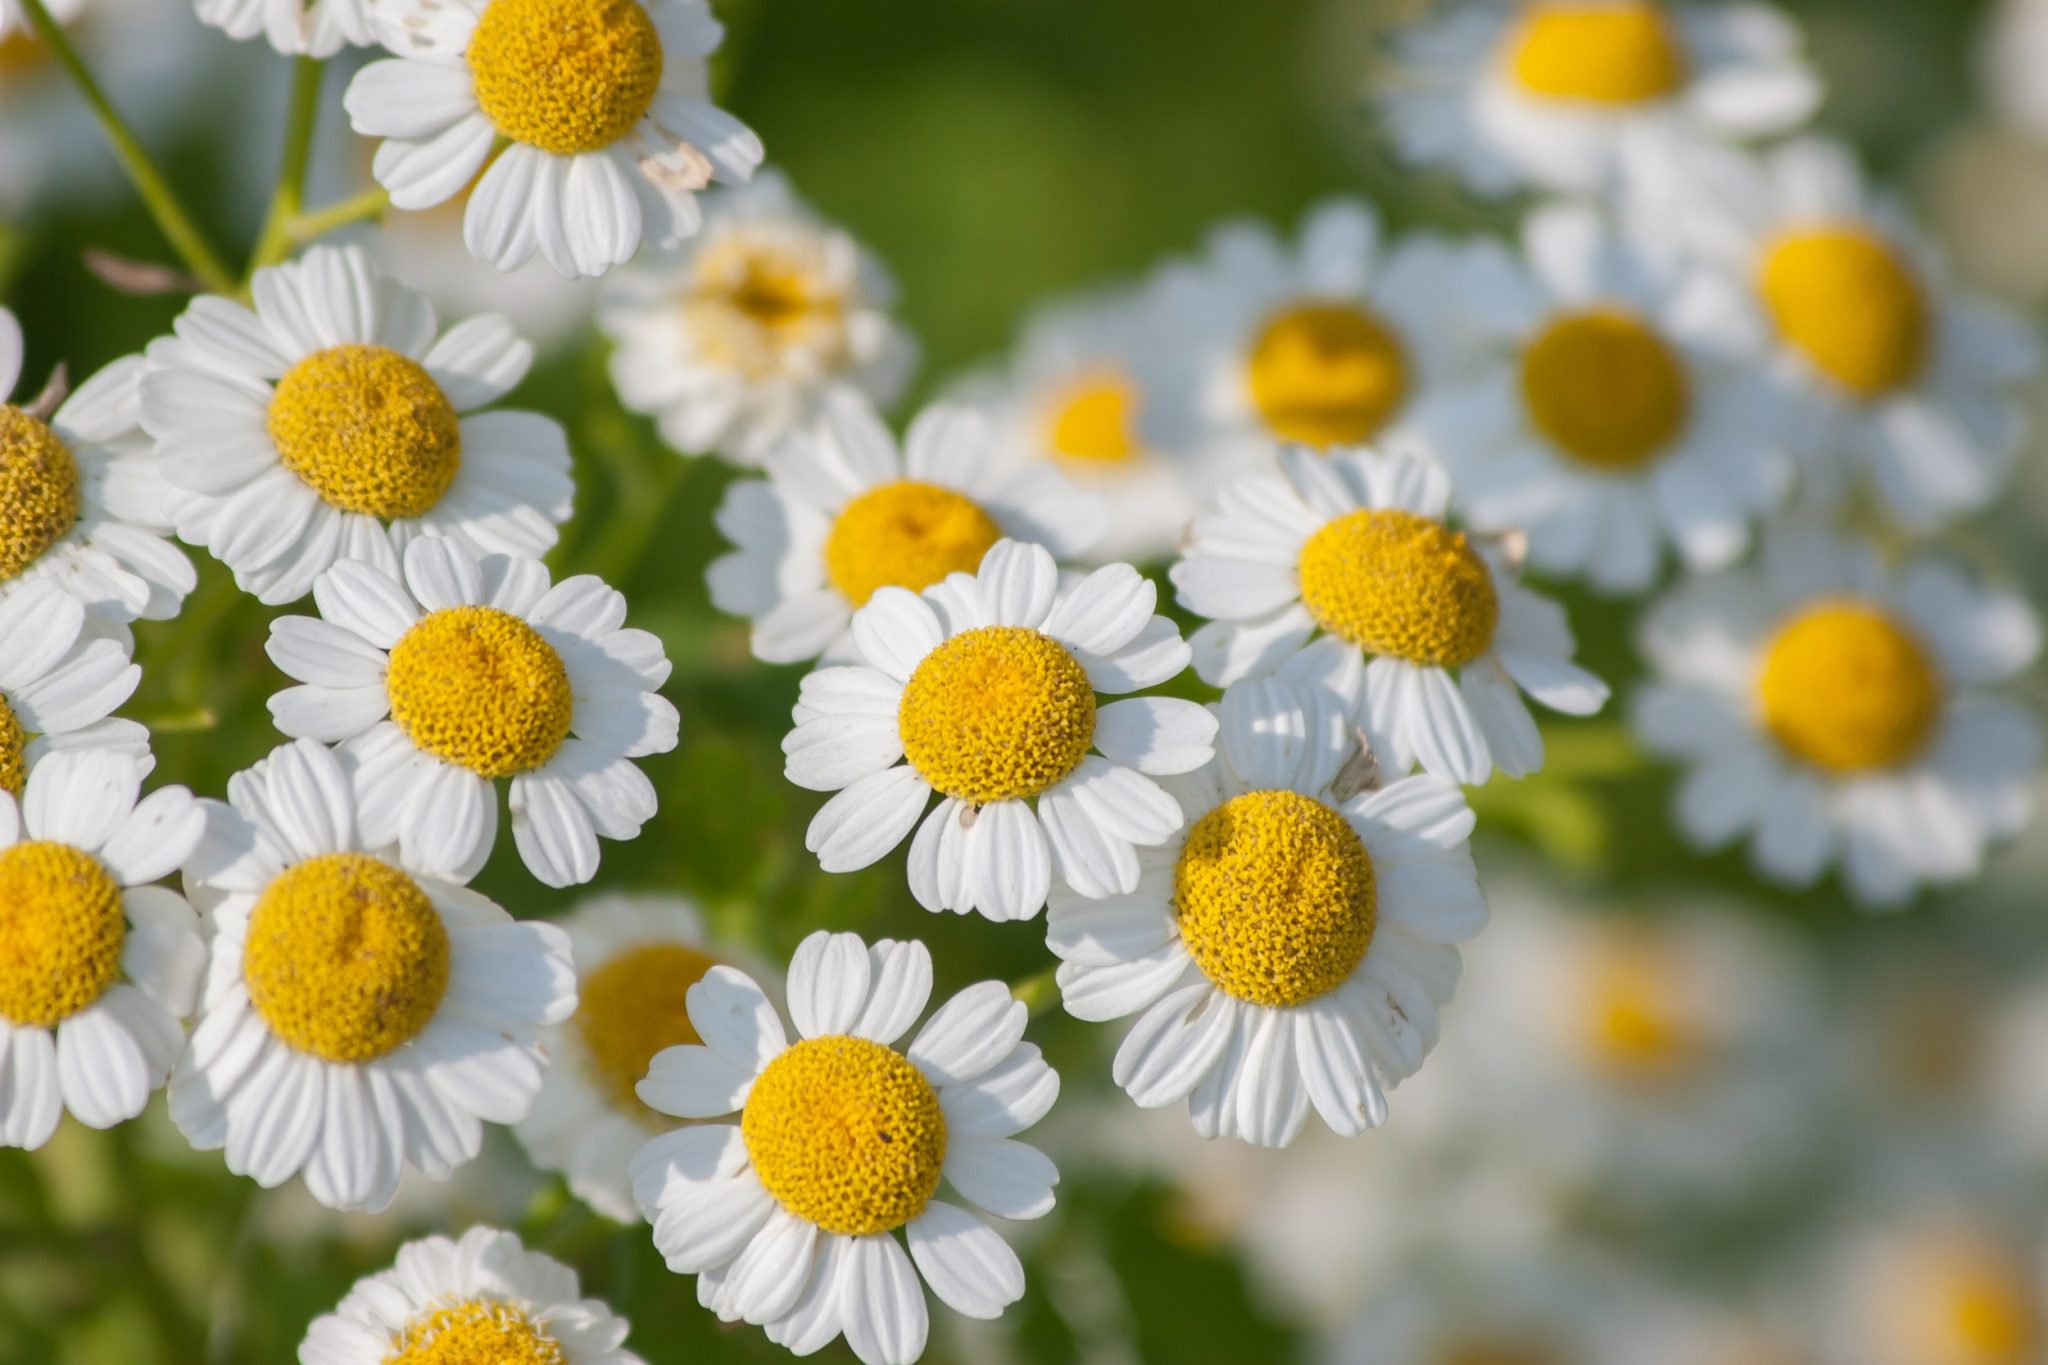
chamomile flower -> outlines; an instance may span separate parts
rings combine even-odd
[[[655,416],[665,441],[686,454],[713,451],[738,464],[758,465],[771,448],[815,413],[822,397],[837,388],[852,388],[883,409],[895,401],[915,368],[917,346],[891,313],[897,290],[883,265],[847,232],[816,215],[779,173],[765,173],[708,201],[702,231],[670,256],[642,262],[608,280],[599,324],[613,341],[611,379],[626,407]]]
[[[805,939],[791,960],[788,995],[795,1042],[758,986],[732,967],[715,967],[688,992],[689,1013],[702,1042],[658,1053],[639,1093],[651,1106],[680,1118],[739,1120],[685,1127],[651,1141],[632,1161],[632,1185],[670,1270],[698,1276],[698,1299],[725,1321],[746,1320],[797,1355],[809,1355],[841,1335],[864,1365],[906,1365],[923,1354],[929,1320],[919,1276],[945,1305],[970,1318],[995,1318],[1024,1294],[1023,1266],[1005,1241],[976,1214],[937,1196],[942,1179],[961,1197],[999,1219],[1034,1219],[1051,1211],[1058,1173],[1047,1157],[1014,1137],[1044,1116],[1058,1095],[1059,1079],[1024,1035],[1027,1011],[1000,981],[974,984],[939,1007],[902,1052],[893,1046],[926,1008],[933,969],[924,945],[818,932]]]
[[[1097,693],[1125,693],[1164,683],[1185,669],[1189,652],[1171,621],[1155,614],[1156,588],[1127,565],[1109,565],[1062,591],[1052,556],[1043,547],[999,540],[974,575],[953,574],[919,595],[897,587],[880,588],[852,621],[855,664],[817,669],[802,681],[794,729],[783,741],[788,779],[810,790],[837,792],[812,819],[805,842],[827,872],[868,867],[895,848],[924,817],[909,851],[908,878],[913,896],[929,910],[978,911],[992,920],[1029,919],[1044,905],[1053,872],[1082,896],[1101,897],[1130,892],[1139,880],[1137,849],[1168,841],[1182,825],[1181,809],[1152,776],[1186,772],[1210,760],[1217,721],[1197,702],[1151,696],[1098,704]]]
[[[642,1365],[639,1357],[623,1348],[629,1325],[598,1300],[581,1297],[576,1270],[543,1254],[525,1249],[516,1234],[475,1226],[456,1239],[435,1235],[400,1246],[393,1268],[361,1279],[333,1312],[314,1320],[298,1350],[299,1365]]]
[[[1456,945],[1480,931],[1487,918],[1467,843],[1474,820],[1457,788],[1440,778],[1419,774],[1364,793],[1346,789],[1345,772],[1359,750],[1350,725],[1366,685],[1364,665],[1341,641],[1322,641],[1272,677],[1238,682],[1223,694],[1218,754],[1209,764],[1167,783],[1188,818],[1178,837],[1141,853],[1138,885],[1124,895],[1092,901],[1056,887],[1048,910],[1047,945],[1062,961],[1056,976],[1067,1012],[1089,1021],[1139,1016],[1118,1051],[1112,1077],[1143,1108],[1186,1102],[1197,1132],[1275,1148],[1295,1141],[1312,1108],[1333,1131],[1351,1137],[1385,1121],[1386,1091],[1416,1071],[1439,1035],[1438,1009],[1450,1000],[1461,969]]]
[[[724,37],[705,0],[391,0],[372,15],[378,41],[398,56],[365,66],[350,84],[344,100],[356,133],[384,139],[373,172],[400,209],[423,209],[444,202],[474,183],[464,218],[465,243],[478,259],[511,271],[538,253],[565,277],[597,276],[632,259],[646,239],[668,247],[699,229],[700,211],[693,194],[715,181],[745,182],[763,159],[759,137],[707,98],[706,59]]]
[[[2048,1356],[2048,1267],[2040,1250],[2039,1228],[2015,1226],[2011,1207],[1990,1202],[2004,1197],[1987,1191],[1898,1196],[1888,1189],[1867,1201],[1909,1206],[1865,1210],[1863,1224],[1840,1237],[1834,1256],[1832,1292],[1824,1295],[1820,1332],[1831,1358],[1881,1365],[2022,1365]],[[2023,1176],[2014,1187],[2030,1188]]]
[[[1701,139],[1729,141],[1783,133],[1804,123],[1822,99],[1821,81],[1801,54],[1799,30],[1777,10],[1754,4],[1711,5],[1657,0],[1457,0],[1397,42],[1395,68],[1378,100],[1398,150],[1411,162],[1445,166],[1478,192],[1499,196],[1527,186],[1578,193],[1607,186],[1630,147],[1682,154]]]
[[[180,894],[154,884],[186,862],[205,832],[206,814],[183,787],[168,787],[138,800],[143,770],[129,754],[77,749],[53,755],[31,775],[21,801],[0,790],[0,997],[0,1146],[37,1148],[49,1139],[65,1109],[89,1127],[106,1128],[140,1114],[185,1047],[182,1021],[193,1011],[206,958],[199,917]]]
[[[1526,270],[1504,259],[1476,324],[1494,345],[1474,378],[1456,382],[1428,398],[1416,423],[1420,443],[1449,471],[1468,524],[1483,532],[1524,531],[1530,565],[1552,575],[1583,576],[1599,591],[1635,593],[1651,586],[1668,540],[1690,569],[1723,567],[1747,547],[1752,519],[1773,509],[1789,493],[1793,471],[1793,407],[1760,367],[1717,346],[1715,336],[1687,316],[1684,269],[1670,252],[1614,227],[1591,206],[1561,205],[1541,209],[1523,221]]]
[[[375,40],[369,16],[375,0],[195,0],[199,20],[239,41],[263,36],[278,53],[330,58],[345,45],[367,46]]]
[[[0,593],[0,664],[0,792],[20,798],[32,767],[54,750],[78,748],[110,749],[129,755],[147,771],[150,761],[147,731],[141,724],[110,715],[133,694],[141,679],[141,669],[132,662],[125,628],[94,621],[77,598],[45,578]]]
[[[1445,519],[1450,485],[1441,468],[1416,458],[1355,449],[1327,459],[1300,446],[1282,449],[1279,474],[1244,475],[1223,487],[1215,512],[1197,519],[1171,576],[1183,607],[1212,620],[1191,637],[1195,670],[1218,687],[1275,671],[1315,635],[1336,635],[1369,657],[1361,719],[1381,770],[1403,774],[1415,765],[1465,784],[1483,783],[1495,768],[1516,778],[1541,767],[1542,740],[1519,693],[1563,714],[1588,715],[1605,704],[1607,686],[1572,662],[1575,644],[1562,607],[1522,586],[1500,551],[1452,530]]]
[[[441,332],[426,296],[382,275],[359,247],[317,247],[294,262],[256,273],[253,309],[213,296],[196,298],[174,325],[175,335],[152,343],[142,387],[141,422],[154,438],[170,515],[180,539],[204,547],[234,571],[237,583],[269,605],[295,601],[332,563],[352,558],[396,570],[400,551],[418,537],[452,537],[476,552],[538,556],[552,546],[572,500],[568,450],[560,424],[537,413],[482,409],[505,395],[527,373],[532,348],[495,315],[478,316]]]
[[[449,539],[421,539],[407,548],[401,574],[355,560],[337,564],[313,585],[320,618],[284,617],[274,621],[267,651],[279,667],[302,684],[274,695],[269,709],[284,734],[338,744],[360,795],[362,835],[369,848],[398,843],[409,864],[463,882],[476,874],[493,848],[498,827],[496,782],[507,778],[513,838],[527,869],[550,887],[589,881],[599,865],[598,838],[631,839],[656,811],[656,790],[631,760],[674,748],[679,723],[675,707],[657,693],[671,667],[656,636],[624,626],[626,599],[594,576],[580,575],[553,585],[539,561],[490,554],[479,558]]]
[[[1985,690],[2024,669],[2040,650],[2039,623],[2020,597],[1979,587],[1947,563],[1925,557],[1888,571],[1869,547],[1835,539],[1817,527],[1793,521],[1772,530],[1759,564],[1687,582],[1659,603],[1644,620],[1641,645],[1658,679],[1637,696],[1633,722],[1645,745],[1688,768],[1676,799],[1676,823],[1693,844],[1709,849],[1746,839],[1755,868],[1775,882],[1807,886],[1838,858],[1852,895],[1874,907],[1901,904],[1922,884],[1949,884],[1977,874],[1987,846],[2025,828],[2040,751],[2039,725],[2026,710]]]
[[[312,1197],[331,1208],[378,1211],[390,1202],[407,1163],[438,1180],[478,1154],[482,1121],[511,1124],[525,1117],[540,1087],[544,1055],[537,1032],[570,1016],[577,999],[567,937],[553,925],[515,921],[489,899],[413,865],[400,850],[375,851],[363,835],[359,802],[338,759],[321,745],[300,739],[230,778],[227,804],[209,801],[207,836],[187,867],[187,884],[206,905],[213,933],[200,1017],[170,1083],[170,1116],[197,1150],[224,1149],[227,1168],[269,1189],[302,1172]]]
[[[989,430],[978,413],[949,405],[929,408],[912,423],[901,448],[863,398],[841,392],[823,399],[819,415],[767,457],[768,478],[732,483],[716,515],[717,526],[737,547],[711,565],[707,575],[714,605],[752,620],[752,652],[766,662],[785,663],[825,657],[842,662],[851,654],[850,621],[885,586],[921,592],[955,573],[974,573],[993,544],[1004,538],[1044,545],[1057,560],[1069,560],[1099,536],[1108,520],[1102,498],[1082,493],[1050,466],[994,458]]]

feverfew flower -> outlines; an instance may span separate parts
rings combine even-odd
[[[374,41],[370,13],[376,0],[195,0],[198,19],[240,41],[262,36],[278,53],[330,58],[345,45],[367,46]]]
[[[0,597],[0,698],[0,791],[20,799],[30,770],[53,750],[103,747],[130,755],[146,773],[151,763],[147,730],[139,723],[110,715],[133,694],[141,679],[141,669],[131,661],[126,629],[94,620],[77,598],[47,579],[22,584]]]

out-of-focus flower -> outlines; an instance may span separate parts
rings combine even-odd
[[[195,0],[198,19],[239,41],[263,36],[278,53],[330,57],[346,45],[369,45],[375,40],[369,15],[375,0]]]
[[[1983,78],[1995,112],[2015,129],[2038,138],[2048,139],[2048,86],[2041,81],[2041,72],[2048,63],[2048,4],[2040,0],[2000,0],[1983,32],[1982,57]]]
[[[2048,1279],[2039,1250],[2039,1228],[2015,1225],[2016,1208],[1928,1200],[1906,1209],[1866,1211],[1842,1236],[1834,1293],[1823,1301],[1820,1322],[1821,1359],[1869,1365],[2027,1365],[2048,1356]]]
[[[21,584],[0,596],[0,689],[0,791],[20,798],[27,777],[39,760],[57,749],[106,748],[130,755],[147,770],[150,764],[148,732],[142,725],[110,714],[133,694],[141,679],[141,669],[131,661],[131,644],[126,627],[94,620],[77,598],[52,582],[44,580]]]

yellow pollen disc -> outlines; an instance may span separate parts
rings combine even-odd
[[[1759,291],[1783,338],[1825,376],[1859,398],[1876,398],[1911,383],[1923,370],[1934,324],[1925,293],[1917,277],[1892,247],[1867,229],[1842,224],[1789,232],[1777,238],[1764,252],[1758,278]]]
[[[1125,375],[1105,369],[1082,377],[1061,391],[1050,406],[1046,439],[1049,448],[1062,459],[1092,465],[1120,464],[1135,458],[1142,451],[1136,429],[1139,395],[1136,385]]]
[[[529,624],[508,613],[486,606],[460,606],[431,612],[410,628],[391,650],[386,681],[393,719],[419,749],[487,778],[504,777],[541,766],[551,759],[570,731],[574,702],[566,668],[557,650]]]
[[[1300,1005],[1333,990],[1351,976],[1370,948],[1376,922],[1376,878],[1371,858],[1351,824],[1329,805],[1290,790],[1244,792],[1212,810],[1195,823],[1175,867],[1174,904],[1182,939],[1198,967],[1221,991],[1249,1003],[1278,1008]]]
[[[2037,1360],[2048,1335],[2027,1284],[2011,1267],[1989,1253],[1968,1257],[1967,1262],[1949,1267],[1941,1291],[1946,1303],[1947,1332],[1928,1342],[1941,1348],[1932,1359],[1969,1365],[2026,1365]]]
[[[1530,5],[1511,38],[1511,68],[1516,82],[1528,93],[1549,98],[1612,105],[1634,104],[1664,97],[1683,84],[1687,63],[1679,38],[1659,6],[1646,0],[1611,3],[1540,0]]]
[[[935,1090],[921,1072],[899,1053],[877,1042],[849,1036],[829,1036],[796,1042],[770,1062],[756,1080],[744,1107],[741,1126],[750,1161],[766,1189],[787,1211],[828,1231],[850,1237],[893,1231],[921,1213],[937,1187],[947,1147],[947,1130]]]
[[[1897,765],[1919,752],[1936,728],[1942,700],[1941,680],[1923,643],[1885,611],[1865,603],[1847,599],[1822,603],[1782,623],[1766,650],[1758,686],[1764,725],[1792,753],[1820,767],[1842,774]]]
[[[702,952],[679,943],[653,942],[628,947],[610,957],[580,981],[578,1006],[574,1019],[594,1080],[615,1106],[641,1115],[653,1114],[637,1097],[635,1086],[647,1073],[650,1059],[667,1047],[701,1042],[687,1014],[686,993],[716,962]]]
[[[635,0],[491,0],[476,26],[466,54],[478,105],[504,137],[564,157],[606,148],[630,133],[650,110],[660,86],[665,62],[659,34],[647,10]]]
[[[349,344],[314,352],[295,363],[277,382],[266,424],[284,465],[338,510],[386,518],[418,517],[433,508],[451,485],[459,470],[461,450],[460,420],[442,390],[420,363],[382,346]]]
[[[1454,533],[1435,520],[1397,509],[1358,509],[1323,526],[1306,541],[1298,562],[1303,601],[1323,629],[1362,646],[1367,651],[1429,665],[1462,666],[1483,654],[1491,644],[1499,618],[1499,602],[1490,570],[1462,533]]]
[[[818,260],[790,246],[733,235],[702,250],[695,259],[692,281],[680,304],[692,339],[706,359],[758,381],[782,372],[787,355],[800,351],[809,365],[835,369],[846,361],[848,341],[845,325],[846,299]]]
[[[569,1358],[553,1336],[518,1307],[492,1299],[471,1299],[431,1310],[409,1322],[401,1333],[395,1334],[391,1351],[384,1356],[382,1365],[568,1365]]]
[[[296,1050],[335,1063],[367,1062],[382,1057],[419,1034],[432,1019],[447,987],[451,949],[444,924],[426,893],[404,871],[366,854],[336,853],[311,858],[284,871],[266,887],[251,914],[243,956],[243,972],[253,1006],[277,1037]]]
[[[1673,998],[1678,994],[1673,976],[1677,966],[1649,945],[1627,945],[1603,953],[1594,965],[1583,999],[1585,1041],[1594,1059],[1611,1071],[1627,1077],[1648,1080],[1667,1078],[1689,1070],[1705,1050],[1705,1042]]]
[[[1619,472],[1638,468],[1663,451],[1683,430],[1690,406],[1686,376],[1675,353],[1650,327],[1623,311],[1602,309],[1558,317],[1533,339],[1520,360],[1520,386],[1527,411],[1538,430],[1568,456],[1597,469]]]
[[[1001,535],[1001,529],[976,502],[952,490],[915,480],[901,480],[869,489],[845,505],[835,519],[825,542],[824,556],[828,579],[853,605],[864,605],[880,587],[892,586],[919,592],[955,572],[972,573]]]
[[[47,424],[13,405],[0,405],[0,583],[17,577],[69,531],[78,520],[80,509],[80,475],[71,451]]]
[[[899,733],[910,764],[938,791],[975,805],[1036,795],[1060,781],[1077,767],[1092,743],[1096,716],[1095,694],[1085,670],[1062,645],[1032,629],[990,625],[949,638],[921,661],[904,688],[898,715]]]
[[[1364,443],[1380,430],[1405,399],[1409,381],[1407,359],[1399,338],[1375,315],[1353,304],[1310,302],[1285,308],[1266,321],[1250,351],[1247,376],[1252,400],[1270,430],[1280,438],[1323,447]]]
[[[26,778],[26,733],[4,695],[0,695],[0,790],[18,799],[24,791]]]
[[[50,1028],[96,1002],[115,981],[119,972],[126,930],[120,887],[95,858],[68,845],[31,840],[0,851],[0,1019],[21,1027]]]

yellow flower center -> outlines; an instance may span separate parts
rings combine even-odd
[[[581,980],[575,1022],[595,1082],[615,1106],[647,1118],[655,1114],[637,1097],[636,1086],[646,1075],[652,1058],[667,1047],[701,1042],[687,1014],[686,993],[716,962],[702,952],[677,942],[651,942],[631,946],[614,954]]]
[[[1095,695],[1085,670],[1062,645],[1034,630],[1007,625],[976,628],[948,639],[919,663],[904,689],[897,719],[907,759],[934,789],[975,805],[1036,795],[1060,781],[1078,766],[1093,740],[1096,715]]]
[[[1519,381],[1526,408],[1536,428],[1564,453],[1596,469],[1620,472],[1638,468],[1665,449],[1684,427],[1689,407],[1688,381],[1675,353],[1652,329],[1624,311],[1602,309],[1560,316],[1543,329],[1523,352]]]
[[[50,1028],[96,1002],[115,981],[119,972],[126,930],[120,887],[96,859],[70,845],[30,840],[0,851],[0,1018],[19,1027]]]
[[[1340,813],[1322,802],[1288,790],[1244,792],[1212,810],[1195,823],[1176,864],[1174,902],[1182,940],[1201,971],[1223,992],[1252,1004],[1280,1008],[1303,1004],[1339,986],[1351,976],[1370,948],[1376,923],[1376,879],[1372,861],[1357,833]]]
[[[1409,382],[1407,359],[1399,338],[1376,316],[1356,304],[1309,302],[1285,308],[1266,321],[1252,347],[1248,363],[1248,381],[1253,402],[1269,428],[1278,437],[1319,447],[1364,443],[1377,433],[1405,400]]]
[[[466,53],[478,104],[502,136],[563,157],[604,149],[626,136],[648,113],[658,92],[665,64],[659,33],[647,10],[635,0],[491,0],[476,26]]]
[[[18,86],[26,83],[25,79],[49,65],[49,51],[30,29],[19,28],[0,38],[0,78],[7,78],[9,86]]]
[[[4,694],[0,694],[0,791],[18,799],[24,791],[26,778],[26,734]]]
[[[830,1232],[851,1237],[892,1231],[919,1215],[937,1187],[947,1147],[947,1129],[934,1088],[918,1069],[893,1049],[866,1039],[837,1035],[799,1041],[764,1067],[745,1103],[741,1126],[751,1164],[767,1190],[787,1211]]]
[[[384,1356],[382,1365],[568,1365],[569,1357],[553,1336],[519,1307],[492,1299],[477,1298],[434,1309],[412,1320],[394,1337],[391,1351]]]
[[[527,622],[493,607],[460,606],[433,611],[409,629],[391,650],[386,681],[393,719],[419,749],[490,779],[538,768],[552,758],[568,734],[573,716],[573,697],[565,665],[556,649]]]
[[[297,1050],[336,1064],[379,1059],[418,1035],[433,1018],[448,984],[451,949],[445,926],[427,894],[403,870],[361,853],[334,853],[311,858],[282,872],[263,892],[251,914],[241,965],[252,1004],[277,1037]]]
[[[1489,569],[1461,532],[1456,534],[1435,520],[1397,509],[1358,509],[1324,525],[1305,542],[1298,564],[1303,601],[1323,629],[1362,646],[1366,651],[1435,666],[1460,666],[1482,655],[1491,644],[1501,608]]]
[[[1130,461],[1142,451],[1136,428],[1139,394],[1135,384],[1128,376],[1109,369],[1085,375],[1064,388],[1051,404],[1046,424],[1046,443],[1062,459],[1092,465],[1120,464]]]
[[[1687,63],[1678,36],[1658,5],[1642,0],[1608,3],[1561,0],[1542,0],[1530,5],[1511,37],[1511,68],[1516,82],[1528,93],[1549,98],[1612,105],[1636,104],[1667,96],[1684,82]]]
[[[80,511],[80,475],[71,451],[46,423],[13,405],[0,405],[0,584],[14,578],[31,565],[76,524]]]
[[[853,605],[864,605],[880,587],[893,586],[919,592],[955,572],[972,573],[1001,535],[999,526],[975,501],[949,489],[916,480],[900,480],[867,490],[843,506],[827,536],[823,555],[829,580]]]
[[[1782,624],[1766,650],[1759,685],[1763,724],[1790,752],[1818,766],[1841,774],[1888,767],[1915,756],[1932,735],[1939,717],[1943,689],[1935,665],[1922,643],[1883,609],[1855,600],[1836,600],[1809,608]]]
[[[1858,398],[1875,398],[1911,383],[1923,370],[1934,325],[1927,298],[1915,274],[1891,246],[1867,229],[1851,225],[1826,225],[1782,234],[1763,252],[1758,287],[1782,337],[1819,371]]]
[[[338,510],[387,518],[417,517],[434,507],[456,478],[461,458],[460,420],[439,386],[419,363],[382,346],[348,344],[313,352],[297,362],[278,380],[266,423],[284,465]]]
[[[1583,1026],[1586,1045],[1594,1061],[1609,1071],[1629,1079],[1658,1081],[1690,1071],[1705,1050],[1705,1041],[1678,1002],[1677,965],[1647,944],[1617,945],[1597,957],[1583,999]]]
[[[2039,1360],[2045,1334],[2040,1313],[2025,1282],[2011,1266],[1988,1254],[1952,1267],[1941,1289],[1946,1302],[1949,1339],[1936,1359],[1976,1365],[2020,1365]]]
[[[790,244],[754,240],[735,233],[701,251],[695,259],[692,281],[680,304],[692,339],[707,360],[757,381],[779,374],[788,355],[801,351],[807,364],[833,370],[846,362],[849,341],[845,325],[847,301],[813,252],[800,251]]]

